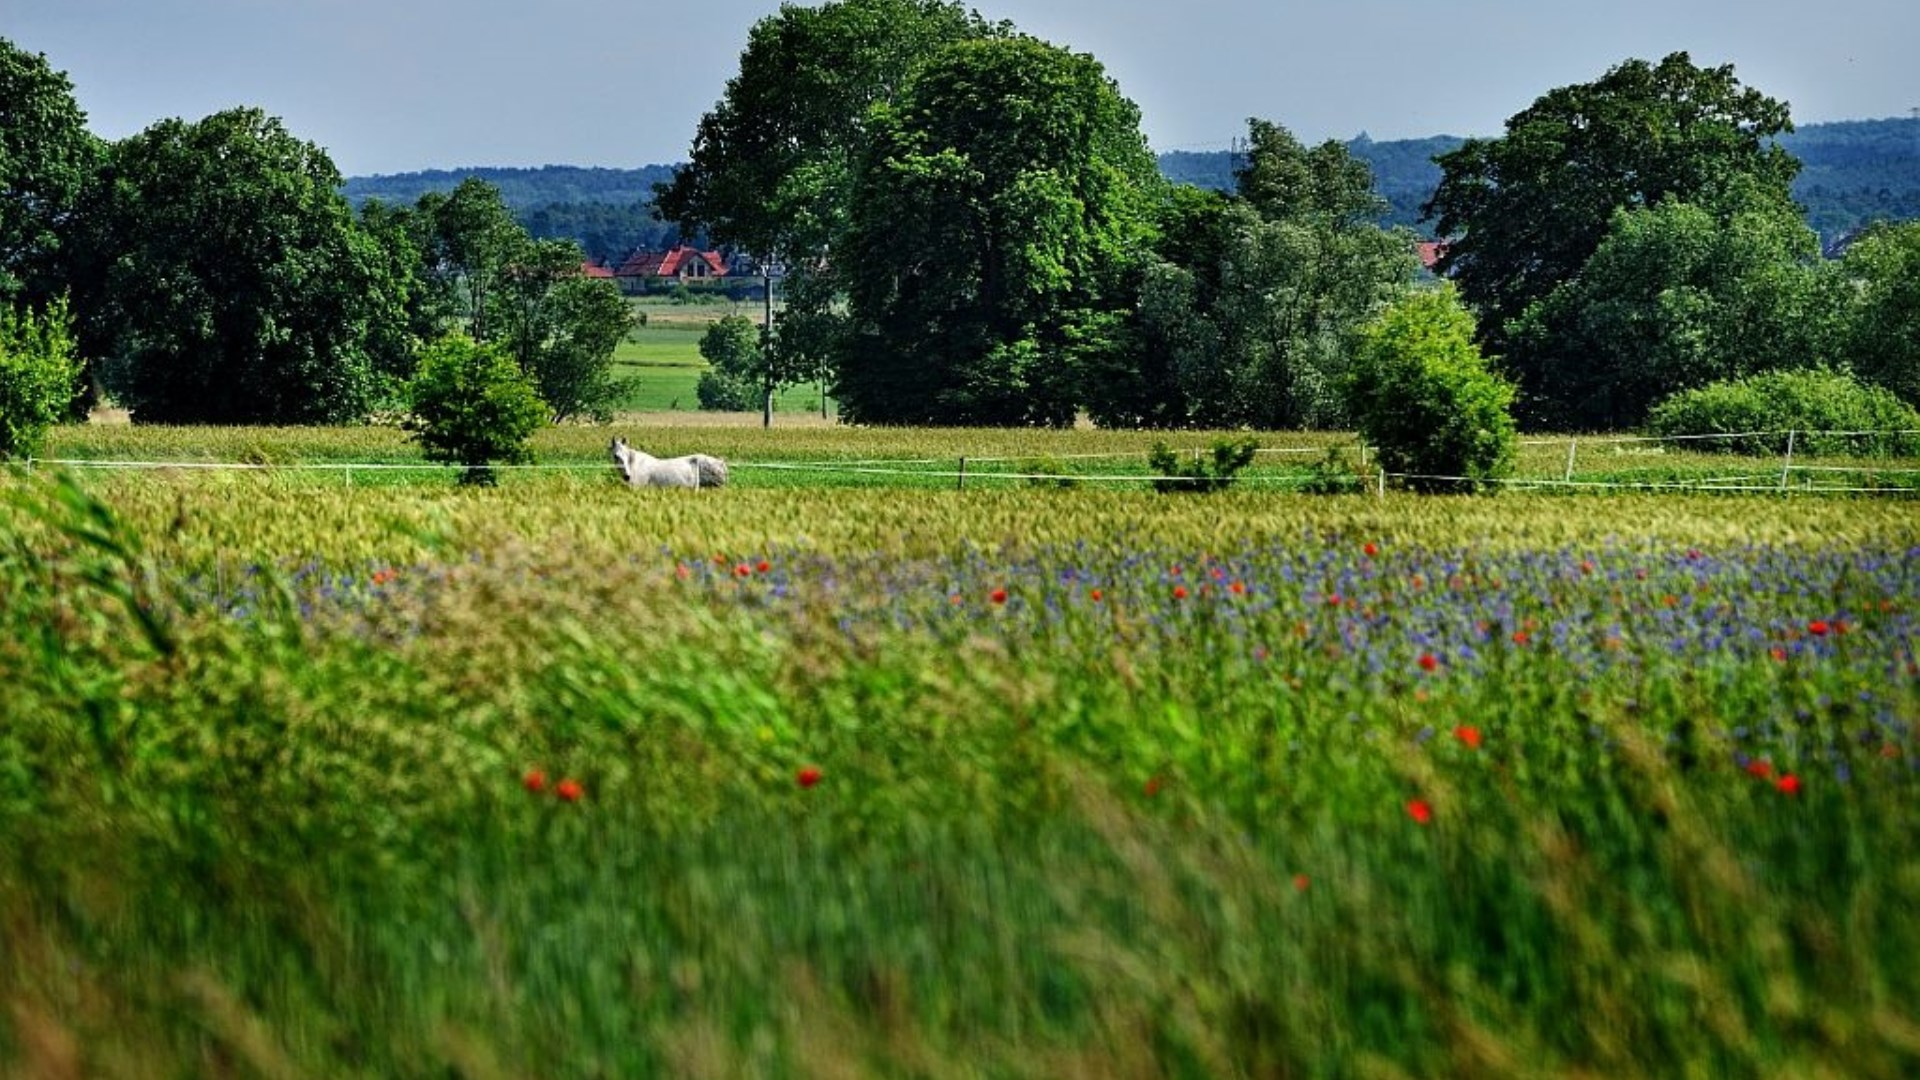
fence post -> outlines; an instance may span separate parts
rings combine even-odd
[[[1564,481],[1570,484],[1573,478],[1577,445],[1577,437],[1573,437],[1570,441],[1565,470]]]
[[[964,490],[966,469],[966,458],[962,455],[959,459],[959,465],[957,477],[957,490]]]
[[[1798,430],[1790,429],[1783,465],[1780,487],[1783,494],[1787,491],[1790,471],[1792,466],[1792,458]]]
[[[1386,474],[1383,466],[1376,471],[1376,492],[1377,498],[1384,499]]]
[[[1359,465],[1364,469],[1367,464],[1368,444],[1362,441],[1359,447]]]

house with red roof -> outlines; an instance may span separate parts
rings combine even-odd
[[[726,277],[730,268],[726,259],[719,251],[702,251],[684,244],[666,252],[635,252],[612,271],[612,275],[625,291],[638,293],[667,284],[682,284]]]

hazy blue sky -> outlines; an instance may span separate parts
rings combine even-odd
[[[721,94],[753,22],[778,8],[773,0],[0,0],[0,34],[68,72],[97,133],[120,138],[168,115],[196,118],[232,105],[257,105],[283,118],[292,132],[325,146],[347,175],[469,165],[635,165],[683,160],[698,118]],[[1610,0],[1216,0],[983,0],[977,10],[1098,58],[1143,111],[1145,131],[1156,150],[1222,148],[1252,114],[1284,123],[1304,139],[1497,134],[1505,118],[1555,86],[1591,80],[1622,59],[1688,50],[1697,64],[1733,63],[1742,82],[1790,102],[1796,122],[1905,116],[1920,100],[1920,0]]]

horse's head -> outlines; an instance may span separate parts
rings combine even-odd
[[[633,452],[625,444],[624,439],[615,437],[610,444],[610,454],[613,461],[620,470],[624,479],[631,483],[632,479],[631,457]]]

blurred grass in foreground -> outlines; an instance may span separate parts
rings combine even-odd
[[[1911,1075],[1920,1065],[1920,849],[1913,726],[1920,527],[1900,503],[1689,497],[1318,498],[1251,491],[1198,500],[1090,490],[629,492],[599,478],[531,480],[496,490],[316,487],[271,476],[187,474],[8,478],[0,508],[0,1071],[29,1076],[1158,1076]]]

